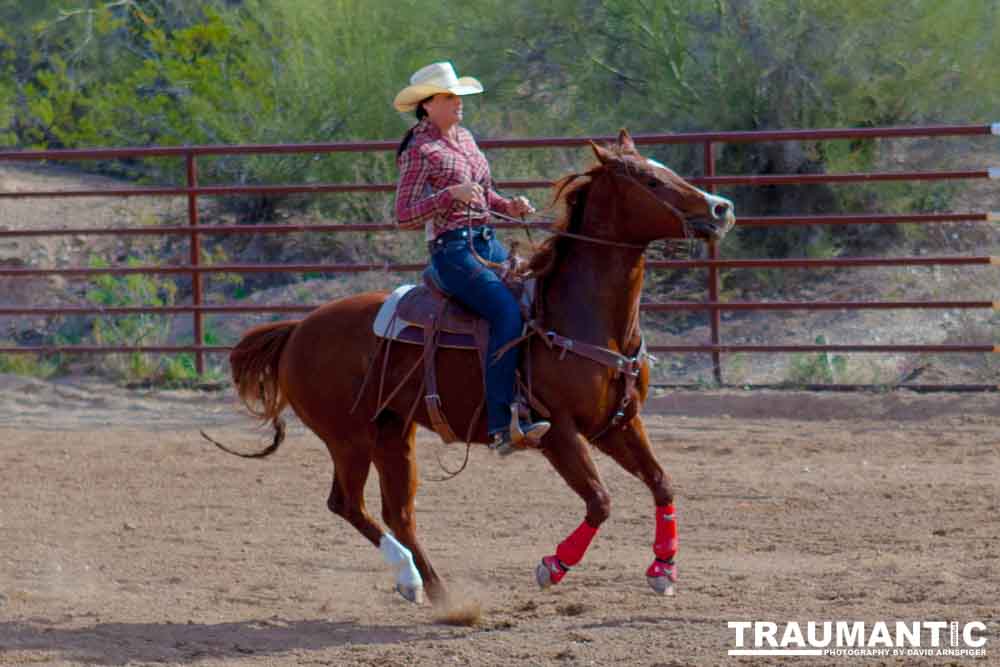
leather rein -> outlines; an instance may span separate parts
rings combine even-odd
[[[680,221],[684,234],[684,240],[676,239],[676,243],[689,243],[696,237],[691,229],[689,216],[670,203],[658,197],[632,173],[629,167],[625,164],[623,175],[638,186],[644,194],[653,198],[656,204]],[[550,234],[597,244],[634,249],[645,249],[647,245],[617,241],[549,228],[544,228],[540,230]],[[539,222],[530,223],[522,218],[518,218],[501,213],[492,209],[475,209],[469,204],[469,211],[484,212],[494,217],[510,222],[516,223],[527,231]],[[554,222],[555,218],[551,217],[544,217],[539,220],[545,223]]]

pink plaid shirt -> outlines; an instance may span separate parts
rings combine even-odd
[[[497,194],[492,188],[492,180],[488,163],[469,131],[457,126],[457,142],[444,137],[438,127],[425,118],[415,128],[410,143],[397,160],[400,173],[395,208],[398,225],[405,229],[425,228],[427,239],[432,240],[442,233],[465,226],[470,222],[466,204],[452,197],[445,189],[450,186],[473,181],[481,185],[485,194],[472,202],[473,208],[483,210],[487,208],[508,214],[510,201]],[[489,219],[485,213],[473,211],[471,224],[484,225]]]

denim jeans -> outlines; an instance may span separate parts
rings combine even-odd
[[[444,287],[464,306],[488,321],[490,332],[485,382],[486,389],[487,427],[490,434],[507,429],[510,419],[510,406],[514,399],[515,372],[518,366],[519,351],[516,347],[509,350],[497,361],[493,361],[495,351],[521,334],[523,323],[518,303],[510,291],[497,275],[473,256],[467,239],[455,239],[434,250],[431,261]],[[497,240],[478,237],[474,240],[476,252],[483,258],[493,262],[503,262],[507,257],[507,251]]]

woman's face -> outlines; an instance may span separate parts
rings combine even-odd
[[[462,97],[449,93],[441,93],[435,95],[423,104],[424,108],[427,112],[429,120],[444,131],[461,122],[463,115]]]

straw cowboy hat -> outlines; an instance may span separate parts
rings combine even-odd
[[[410,78],[410,85],[399,92],[394,101],[394,107],[401,112],[413,111],[420,101],[439,93],[451,93],[457,95],[465,95],[482,93],[484,89],[481,83],[475,78],[467,77],[458,78],[450,62],[437,62],[422,68],[413,74]]]

